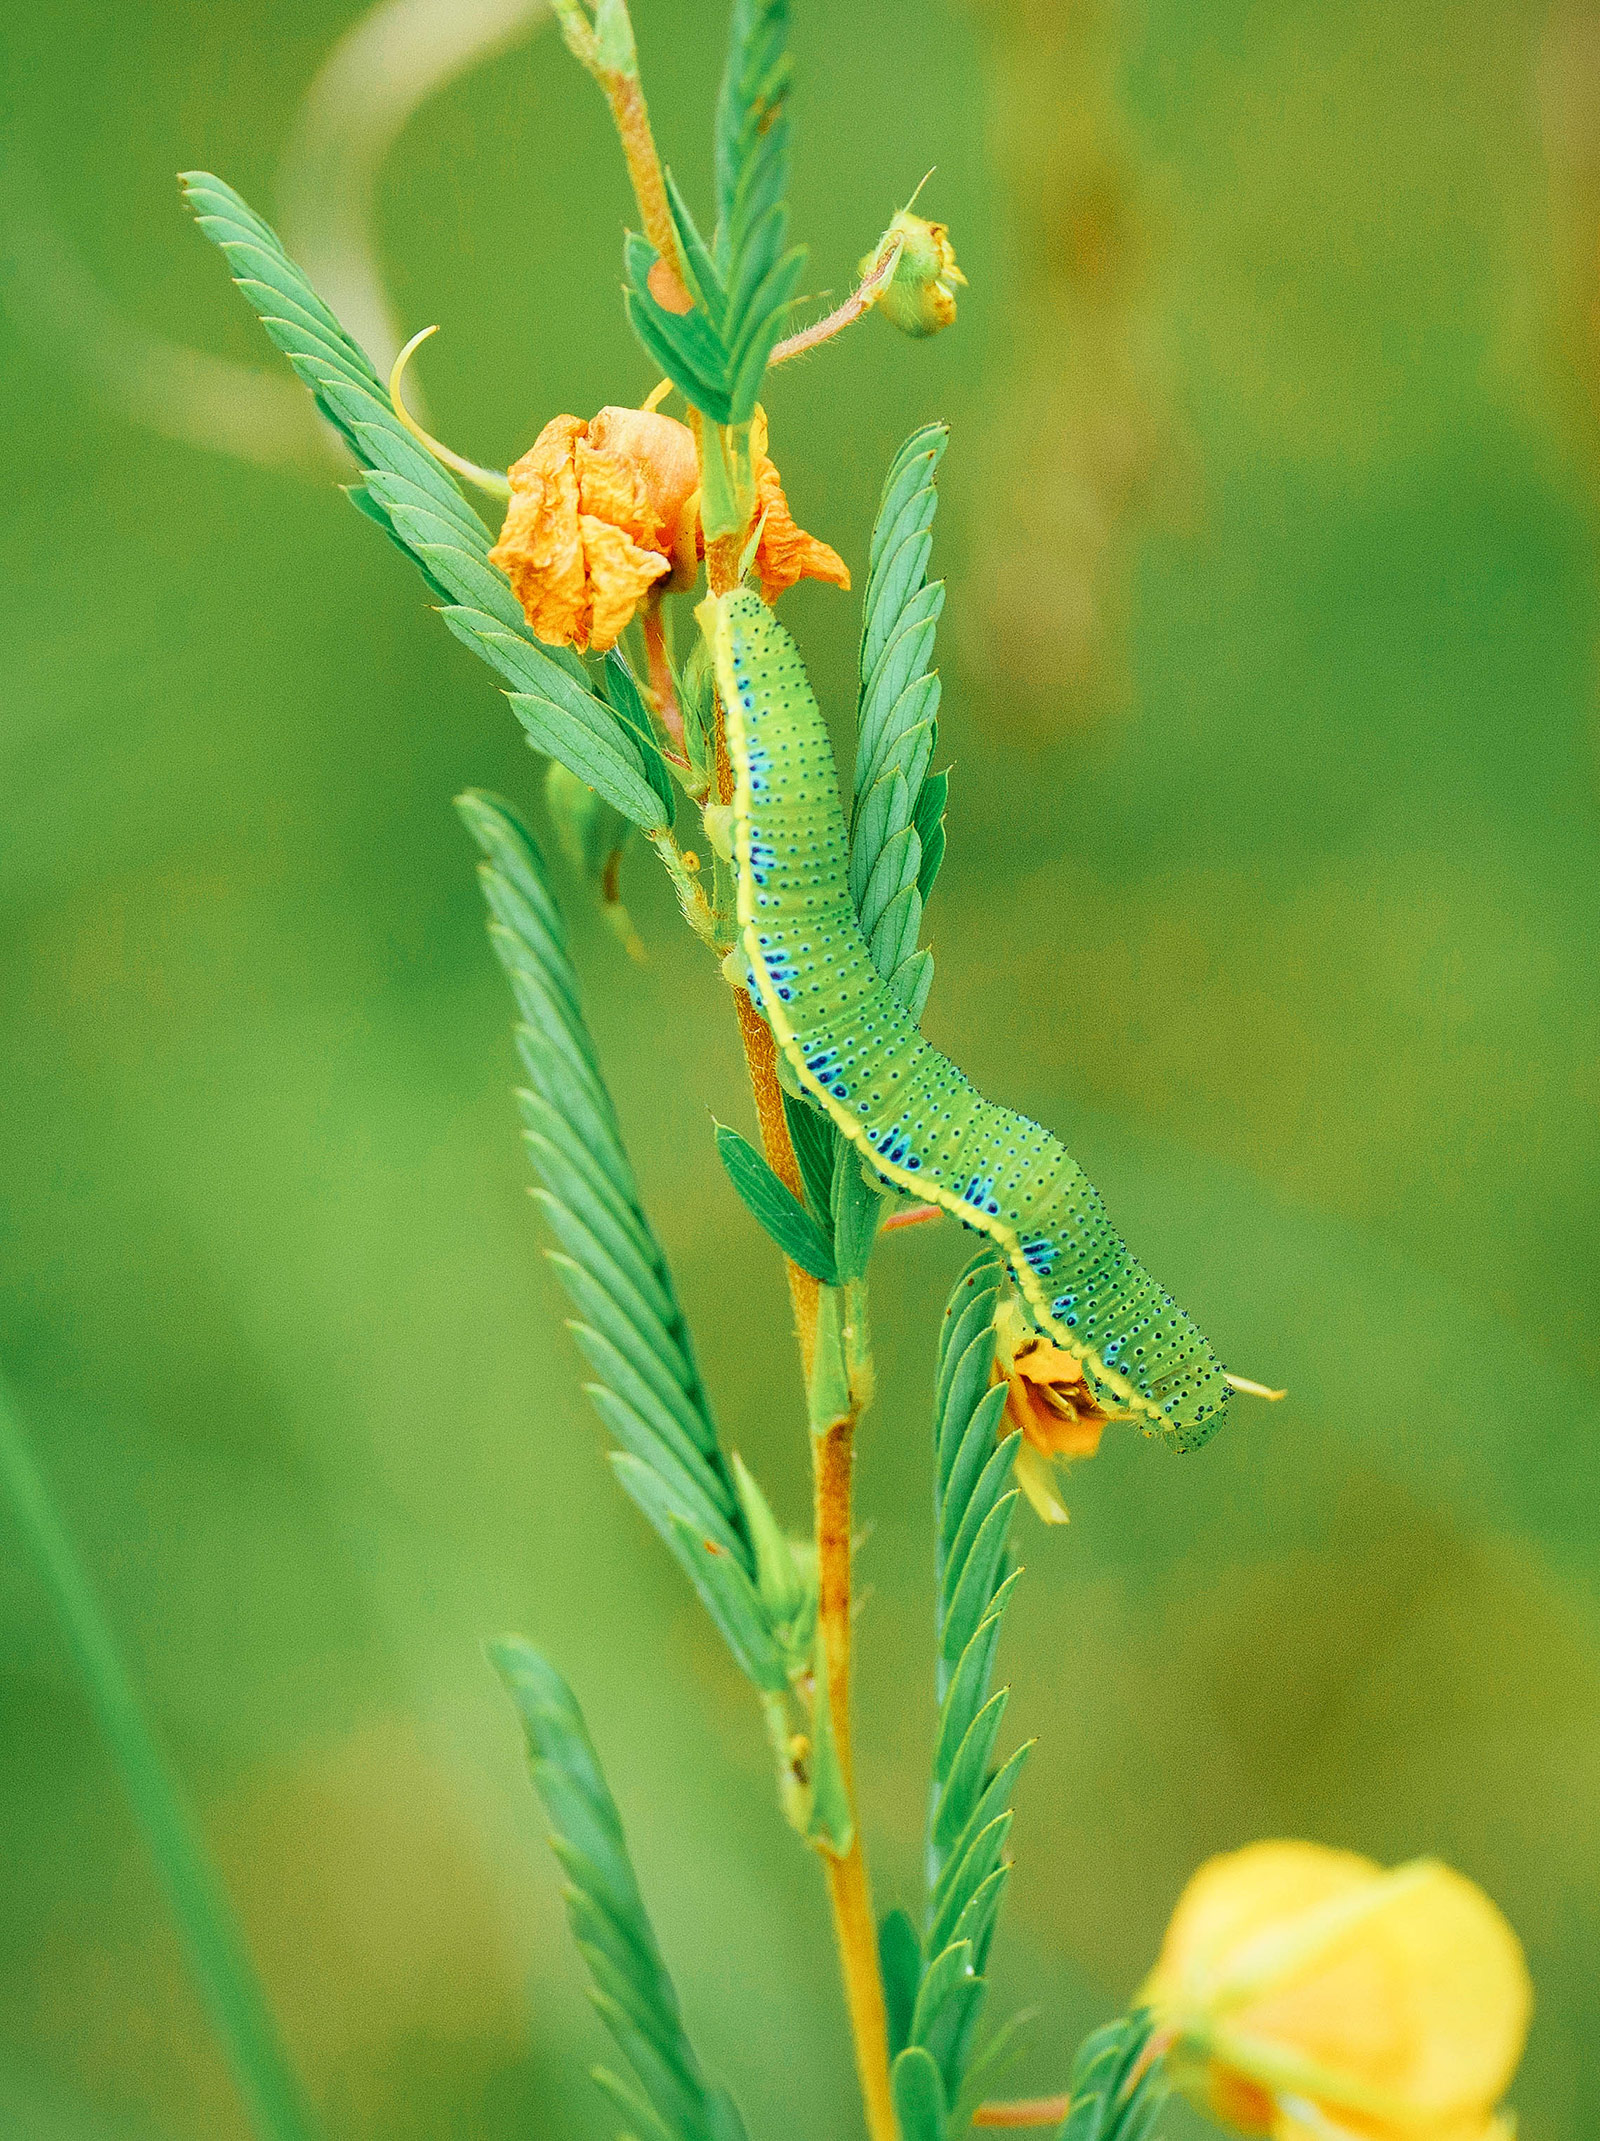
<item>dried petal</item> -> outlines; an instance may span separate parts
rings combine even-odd
[[[595,650],[602,652],[612,647],[632,617],[647,588],[670,570],[669,561],[658,553],[637,546],[623,529],[595,516],[583,514],[579,523],[592,606],[587,638]]]
[[[757,409],[751,427],[750,446],[756,486],[756,519],[762,524],[755,559],[763,599],[770,605],[802,578],[814,578],[848,590],[851,584],[849,571],[835,550],[798,527],[790,511],[778,472],[767,453],[767,421],[763,410]]]
[[[513,499],[490,559],[505,571],[532,630],[547,643],[602,650],[614,645],[648,587],[669,575],[694,576],[697,476],[693,437],[686,426],[653,412],[606,407],[588,424],[572,416],[555,417],[510,472]]]

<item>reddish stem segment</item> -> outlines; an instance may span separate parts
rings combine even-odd
[[[993,2128],[1022,2128],[1058,2125],[1064,2120],[1071,2105],[1065,2093],[1043,2098],[988,2102],[980,2105],[972,2116],[973,2126]]]
[[[833,312],[811,326],[780,342],[775,346],[768,361],[770,368],[820,345],[839,333],[869,308],[884,285],[893,274],[901,249],[900,241],[896,240],[877,257],[856,290]]]

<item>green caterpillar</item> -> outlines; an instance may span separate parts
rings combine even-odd
[[[1029,1119],[981,1099],[962,1072],[928,1042],[875,968],[849,892],[847,829],[829,737],[793,640],[757,595],[743,588],[704,605],[735,779],[732,827],[740,934],[752,989],[795,1076],[884,1183],[947,1210],[1000,1247],[1034,1323],[1145,1426],[1182,1451],[1200,1446],[1218,1427],[1231,1394],[1222,1366],[1193,1322],[1137,1263],[1111,1225],[1101,1198],[1060,1142]]]

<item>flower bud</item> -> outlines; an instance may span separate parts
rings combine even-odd
[[[1173,2040],[1168,2068],[1177,2084],[1229,2127],[1278,2141],[1493,2141],[1510,2133],[1495,2111],[1521,2056],[1531,2009],[1531,1990],[1520,1944],[1498,1910],[1473,1883],[1436,1861],[1418,1861],[1390,1872],[1354,1854],[1307,1843],[1273,1841],[1212,1859],[1199,1869],[1178,1903],[1156,1968],[1140,1994]]]
[[[887,243],[898,236],[902,247],[893,273],[873,300],[897,328],[915,338],[928,337],[953,324],[956,316],[955,286],[966,286],[967,279],[958,266],[946,227],[904,211],[895,216],[879,247],[860,261],[858,273],[866,277]]]

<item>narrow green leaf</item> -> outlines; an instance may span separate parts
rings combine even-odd
[[[668,199],[683,256],[690,295],[704,312],[720,339],[726,302],[726,294],[713,260],[690,210],[668,169],[664,174]]]
[[[925,776],[914,809],[914,821],[923,852],[918,888],[925,904],[929,897],[943,860],[946,844],[944,821],[948,798],[949,778],[945,771]]]
[[[933,1894],[933,1911],[926,1944],[930,1950],[938,1950],[950,1942],[965,1905],[997,1867],[1014,1819],[1009,1808],[973,1837],[959,1858],[952,1862]]]
[[[608,1457],[615,1475],[685,1571],[740,1667],[759,1689],[779,1693],[787,1684],[787,1673],[754,1586],[742,1567],[701,1529],[675,1502],[661,1472],[627,1451],[612,1451]]]
[[[980,1474],[991,1444],[992,1432],[1006,1401],[1003,1395],[996,1401],[990,1392],[1004,1389],[1004,1384],[991,1384],[994,1344],[992,1327],[986,1315],[974,1337],[955,1361],[939,1424],[939,1458],[941,1512],[951,1506],[958,1520],[970,1493],[971,1479]],[[955,1467],[965,1450],[969,1477],[963,1487],[951,1488]],[[991,1409],[979,1423],[977,1412],[986,1399]],[[971,1432],[977,1424],[976,1441]]]
[[[912,2022],[922,1970],[921,1944],[908,1913],[897,1908],[888,1912],[880,1922],[878,1944],[888,2021],[890,2055],[893,2059],[910,2041]]]
[[[908,500],[920,492],[932,493],[936,470],[948,443],[948,425],[936,422],[920,428],[904,441],[891,462],[880,498],[869,554],[869,578],[878,566],[882,551],[900,523],[900,516]],[[930,517],[936,503],[936,494],[926,507]]]
[[[998,2027],[972,2058],[966,2070],[955,2118],[963,2125],[968,2123],[978,2103],[993,2092],[994,2083],[1016,2056],[1017,2043],[1023,2031],[1037,2018],[1038,2009],[1023,2009],[1016,2012]]]
[[[814,1654],[811,1777],[812,1798],[808,1835],[838,1857],[848,1853],[854,1840],[854,1823],[833,1729],[828,1684],[828,1662],[825,1636],[820,1626],[816,1632]]]
[[[839,1136],[830,1120],[811,1102],[783,1093],[782,1098],[786,1120],[812,1215],[822,1224],[831,1224],[833,1171]]]
[[[677,1331],[655,1310],[633,1282],[632,1276],[605,1250],[590,1228],[548,1191],[539,1186],[532,1193],[565,1251],[604,1288],[628,1323],[680,1387],[689,1382],[690,1363],[679,1348]]]
[[[1012,1477],[1016,1445],[1013,1435],[993,1442],[1004,1400],[999,1395],[1004,1386],[997,1386],[978,1409],[952,1479],[952,1488],[961,1470],[968,1445],[976,1444],[980,1452],[986,1447],[991,1451],[960,1515],[954,1538],[946,1550],[942,1536],[940,1543],[944,1555],[943,1580],[948,1590],[958,1589],[971,1550],[981,1528]],[[941,1518],[942,1525],[956,1509],[955,1492],[951,1493]],[[993,1429],[986,1423],[992,1417]]]
[[[971,1943],[961,1941],[950,1944],[931,1961],[921,1983],[913,2016],[911,2038],[914,2043],[926,2045],[934,2023],[946,2001],[958,1986],[974,1976]]]
[[[513,691],[506,696],[534,748],[560,761],[623,814],[648,832],[666,830],[672,820],[658,793],[617,746],[611,724],[587,719],[580,724],[548,698]]]
[[[861,1279],[866,1273],[884,1206],[882,1197],[866,1180],[857,1150],[849,1140],[838,1138],[830,1199],[838,1282],[842,1287]]]
[[[913,874],[912,881],[903,887],[887,905],[871,933],[869,944],[874,963],[886,978],[895,974],[914,953],[922,914],[922,905]]]
[[[634,742],[641,759],[646,779],[657,794],[669,825],[676,812],[676,799],[671,778],[656,742],[650,716],[632,672],[620,651],[614,647],[604,656],[603,673],[607,700]]]
[[[703,1412],[695,1406],[681,1385],[664,1370],[648,1380],[610,1339],[581,1320],[569,1319],[567,1326],[599,1377],[648,1421],[655,1432],[677,1450],[683,1463],[693,1470],[697,1462],[706,1492],[732,1525],[738,1504],[722,1473],[720,1454]]]
[[[941,1789],[948,1781],[954,1759],[984,1702],[1004,1610],[999,1592],[979,1626],[961,1655],[942,1702],[932,1767],[935,1785]]]
[[[936,2064],[924,2048],[912,2045],[898,2055],[891,2070],[894,2103],[902,2141],[944,2141],[946,2113],[944,2089]]]
[[[923,949],[914,952],[902,961],[888,976],[888,986],[906,1009],[914,1024],[920,1024],[933,979],[934,963],[930,951]]]
[[[827,1235],[748,1141],[730,1127],[718,1124],[715,1128],[716,1150],[734,1188],[757,1222],[788,1258],[830,1288],[837,1283],[833,1247]]]
[[[876,861],[890,839],[912,823],[912,798],[903,777],[896,769],[877,782],[862,801],[852,836],[850,883],[852,897],[859,911]]]
[[[0,1384],[0,1490],[13,1508],[25,1546],[51,1600],[162,1882],[203,2000],[260,2141],[313,2141],[316,2128],[302,2089],[285,2051],[235,1918],[190,1810],[149,1725],[106,1618],[37,1464],[9,1392]]]
[[[583,1388],[619,1447],[655,1474],[676,1512],[710,1550],[738,1561],[741,1553],[740,1541],[705,1486],[703,1467],[692,1458],[688,1463],[673,1444],[653,1431],[650,1421],[603,1384],[584,1384]]]
[[[993,1928],[1011,1869],[1008,1862],[997,1867],[975,1888],[962,1908],[949,1937],[970,1942],[975,1955],[986,1960]]]
[[[947,1662],[953,1663],[969,1641],[991,1600],[1005,1551],[1011,1515],[1019,1491],[1013,1488],[992,1507],[979,1531],[946,1614],[941,1639],[941,1652]]]
[[[747,1528],[755,1551],[758,1591],[769,1621],[776,1626],[793,1620],[805,1604],[805,1586],[790,1542],[780,1527],[761,1488],[736,1451],[731,1460]]]
[[[863,933],[871,940],[880,920],[891,903],[908,891],[914,892],[920,863],[920,848],[914,828],[907,817],[906,822],[884,841],[858,903],[858,913]],[[895,776],[908,798],[910,792],[897,768]],[[916,910],[920,918],[920,900]]]
[[[982,1795],[994,1744],[1009,1698],[1009,1690],[1002,1688],[984,1705],[967,1730],[941,1783],[932,1828],[933,1843],[942,1852],[947,1852],[960,1836]]]
[[[630,2123],[629,2141],[677,2141],[676,2135],[663,2122],[646,2100],[608,2069],[596,2066],[590,2070],[590,2078]]]
[[[1006,1812],[1019,1775],[1037,1742],[1027,1740],[1010,1756],[984,1785],[967,1821],[955,1834],[948,1851],[947,1863],[959,1864],[971,1843]],[[975,1940],[974,1946],[980,1968],[986,1966],[986,1954]]]

